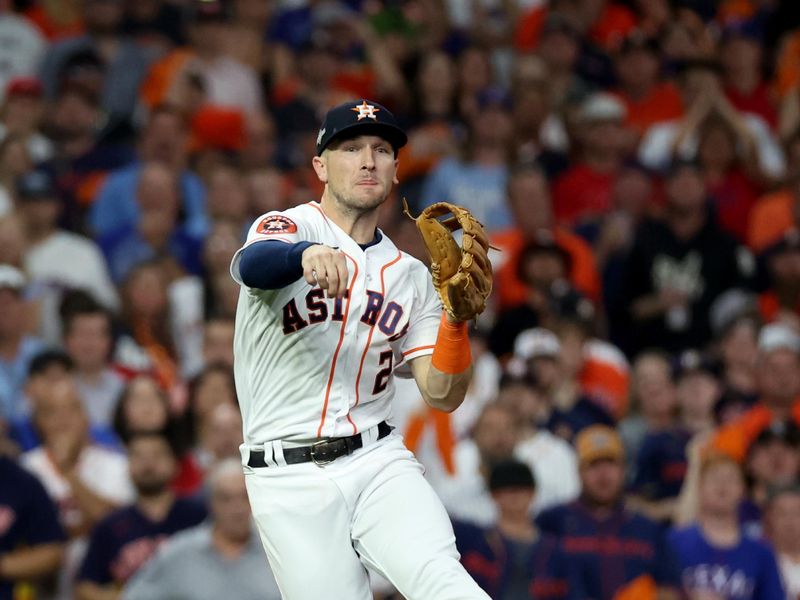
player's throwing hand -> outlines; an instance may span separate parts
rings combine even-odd
[[[307,248],[302,255],[302,263],[304,278],[310,285],[317,286],[326,291],[329,298],[335,297],[343,298],[348,285],[348,270],[345,255],[340,251],[334,248],[320,244],[316,244]]]

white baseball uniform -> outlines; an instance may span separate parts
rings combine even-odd
[[[394,375],[411,376],[407,360],[433,352],[442,310],[425,265],[398,248],[380,231],[375,242],[363,248],[324,214],[319,203],[313,201],[279,213],[267,213],[254,222],[244,246],[267,239],[291,243],[310,241],[337,248],[345,254],[349,273],[345,299],[327,299],[322,289],[310,285],[301,277],[284,288],[273,290],[252,289],[243,284],[239,272],[240,249],[232,259],[231,274],[242,285],[237,310],[234,345],[236,385],[244,423],[242,454],[251,505],[270,563],[285,599],[371,599],[365,564],[385,576],[408,600],[488,599],[459,564],[452,528],[443,506],[422,475],[423,469],[395,433],[378,441],[377,425],[389,417]],[[361,433],[364,447],[323,466],[310,462],[286,465],[282,449],[309,444],[320,438],[346,437]],[[265,451],[266,468],[247,467],[251,450]]]

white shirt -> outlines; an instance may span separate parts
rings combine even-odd
[[[86,379],[78,377],[75,382],[87,413],[92,424],[111,428],[116,405],[125,386],[123,378],[113,370],[107,368],[100,375],[97,381],[90,382]]]
[[[572,501],[580,494],[580,484],[577,461],[575,451],[569,443],[546,430],[539,430],[534,436],[519,443],[515,449],[515,457],[528,465],[533,473],[536,484],[536,492],[532,509],[535,514],[555,505]]]
[[[256,73],[250,68],[230,57],[220,57],[211,62],[203,61],[199,63],[203,77],[208,87],[209,102],[216,105],[223,106],[236,107],[247,113],[260,111],[263,104],[261,88]]]
[[[394,375],[409,377],[408,360],[432,353],[439,327],[442,306],[433,288],[429,271],[420,261],[401,251],[380,231],[380,240],[365,250],[327,217],[315,201],[281,212],[266,213],[250,227],[245,246],[264,240],[276,240],[288,243],[311,241],[339,248],[346,256],[349,275],[348,298],[340,300],[328,299],[320,288],[309,285],[302,277],[280,290],[263,290],[244,287],[238,270],[242,248],[232,257],[231,276],[242,285],[237,308],[234,344],[234,367],[238,396],[242,411],[245,445],[255,446],[277,439],[303,439],[350,436],[389,418],[394,390]]]
[[[53,344],[61,338],[59,308],[62,292],[72,289],[81,289],[87,291],[99,302],[112,311],[119,305],[116,290],[110,278],[104,258],[96,244],[86,237],[66,231],[56,231],[44,240],[30,247],[24,258],[24,266],[31,279],[40,285],[42,295],[43,309],[41,328],[41,336]]]

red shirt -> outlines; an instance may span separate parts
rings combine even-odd
[[[774,104],[771,99],[768,86],[762,81],[750,94],[744,94],[732,88],[726,88],[725,93],[730,102],[740,111],[757,114],[765,120],[770,127],[774,130],[777,125],[777,111]]]
[[[718,219],[722,227],[733,235],[741,242],[746,241],[750,214],[753,207],[757,201],[761,190],[738,168],[730,171],[726,174],[725,178],[717,182],[708,182],[708,191],[712,198],[717,212]]]
[[[578,164],[570,168],[556,179],[553,190],[554,209],[557,220],[567,226],[573,226],[581,221],[606,214],[611,209],[611,191],[617,173],[598,173],[585,164]]]

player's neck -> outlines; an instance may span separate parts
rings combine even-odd
[[[321,206],[326,216],[356,242],[361,245],[368,244],[374,240],[378,217],[378,207],[361,212],[345,208],[335,201],[323,195],[321,202]]]

